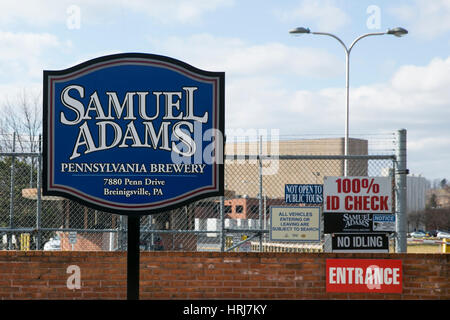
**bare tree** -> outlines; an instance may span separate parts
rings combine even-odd
[[[427,227],[427,229],[434,230],[445,230],[445,231],[450,229],[450,208],[441,208],[437,209],[429,209],[424,212],[425,218],[425,223]]]
[[[426,209],[432,209],[437,207],[437,198],[436,193],[432,193],[429,197],[429,198],[426,205]]]
[[[409,212],[407,216],[408,226],[408,230],[417,230],[421,228],[425,223],[425,216],[423,212],[415,211],[413,212]]]
[[[42,97],[41,93],[34,93],[28,89],[24,89],[12,99],[6,98],[0,109],[0,152],[39,152],[39,138],[42,128]],[[35,183],[33,178],[36,165],[36,157],[27,157],[22,160],[29,164],[30,169],[29,180],[29,186],[32,187]]]
[[[37,152],[39,147],[38,143],[38,139],[42,129],[42,97],[41,93],[36,94],[24,88],[14,99],[6,98],[1,109],[0,116],[0,134],[2,138],[0,150],[5,151],[12,151],[13,140],[11,136],[16,135],[16,151],[27,152]]]

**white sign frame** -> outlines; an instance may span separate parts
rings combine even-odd
[[[390,177],[375,177],[361,176],[343,177],[325,176],[324,181],[323,195],[324,201],[323,208],[324,212],[349,213],[393,213],[392,180]]]
[[[307,242],[321,242],[321,207],[303,207],[281,206],[270,206],[270,241]]]
[[[69,242],[69,243],[73,245],[77,243],[77,232],[69,232],[68,236]]]

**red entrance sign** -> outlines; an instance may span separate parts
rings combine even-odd
[[[355,292],[378,293],[402,293],[402,260],[380,259],[326,259],[326,292]]]

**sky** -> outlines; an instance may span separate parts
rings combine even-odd
[[[450,0],[399,0],[395,1],[335,0],[141,0],[49,0],[0,1],[0,108],[24,90],[39,94],[42,90],[42,70],[61,70],[93,58],[115,53],[140,52],[169,56],[205,70],[225,72],[225,98],[226,130],[243,129],[271,130],[278,129],[281,136],[345,135],[345,50],[333,37],[308,34],[294,36],[288,31],[299,26],[307,27],[314,31],[331,33],[339,37],[348,46],[360,35],[400,26],[408,30],[409,34],[401,38],[391,35],[373,36],[357,41],[350,54],[350,137],[388,135],[402,128],[407,129],[408,165],[411,174],[421,175],[430,180],[450,178]]]

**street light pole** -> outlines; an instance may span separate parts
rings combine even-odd
[[[311,32],[309,28],[298,27],[290,31],[291,34],[307,34],[322,35],[329,36],[337,40],[343,47],[345,51],[346,55],[346,100],[345,123],[344,153],[346,157],[349,153],[349,142],[348,144],[349,136],[349,79],[350,57],[350,53],[355,44],[360,40],[364,38],[369,36],[373,36],[389,34],[394,35],[400,37],[407,34],[409,32],[407,30],[399,27],[391,29],[389,29],[385,32],[377,32],[364,34],[355,39],[352,43],[348,48],[342,40],[334,34],[321,32]],[[348,174],[348,161],[346,158],[344,161],[344,175],[347,176]]]
[[[349,82],[350,60],[350,54],[353,47],[359,40],[365,37],[378,35],[382,35],[387,34],[384,32],[368,33],[361,36],[355,39],[352,44],[348,48],[342,40],[333,34],[320,32],[312,32],[312,34],[329,36],[335,38],[343,47],[345,51],[346,55],[346,98],[345,121],[345,127],[344,150],[344,154],[346,157],[349,153]],[[344,176],[348,176],[348,161],[346,158],[344,161]]]

